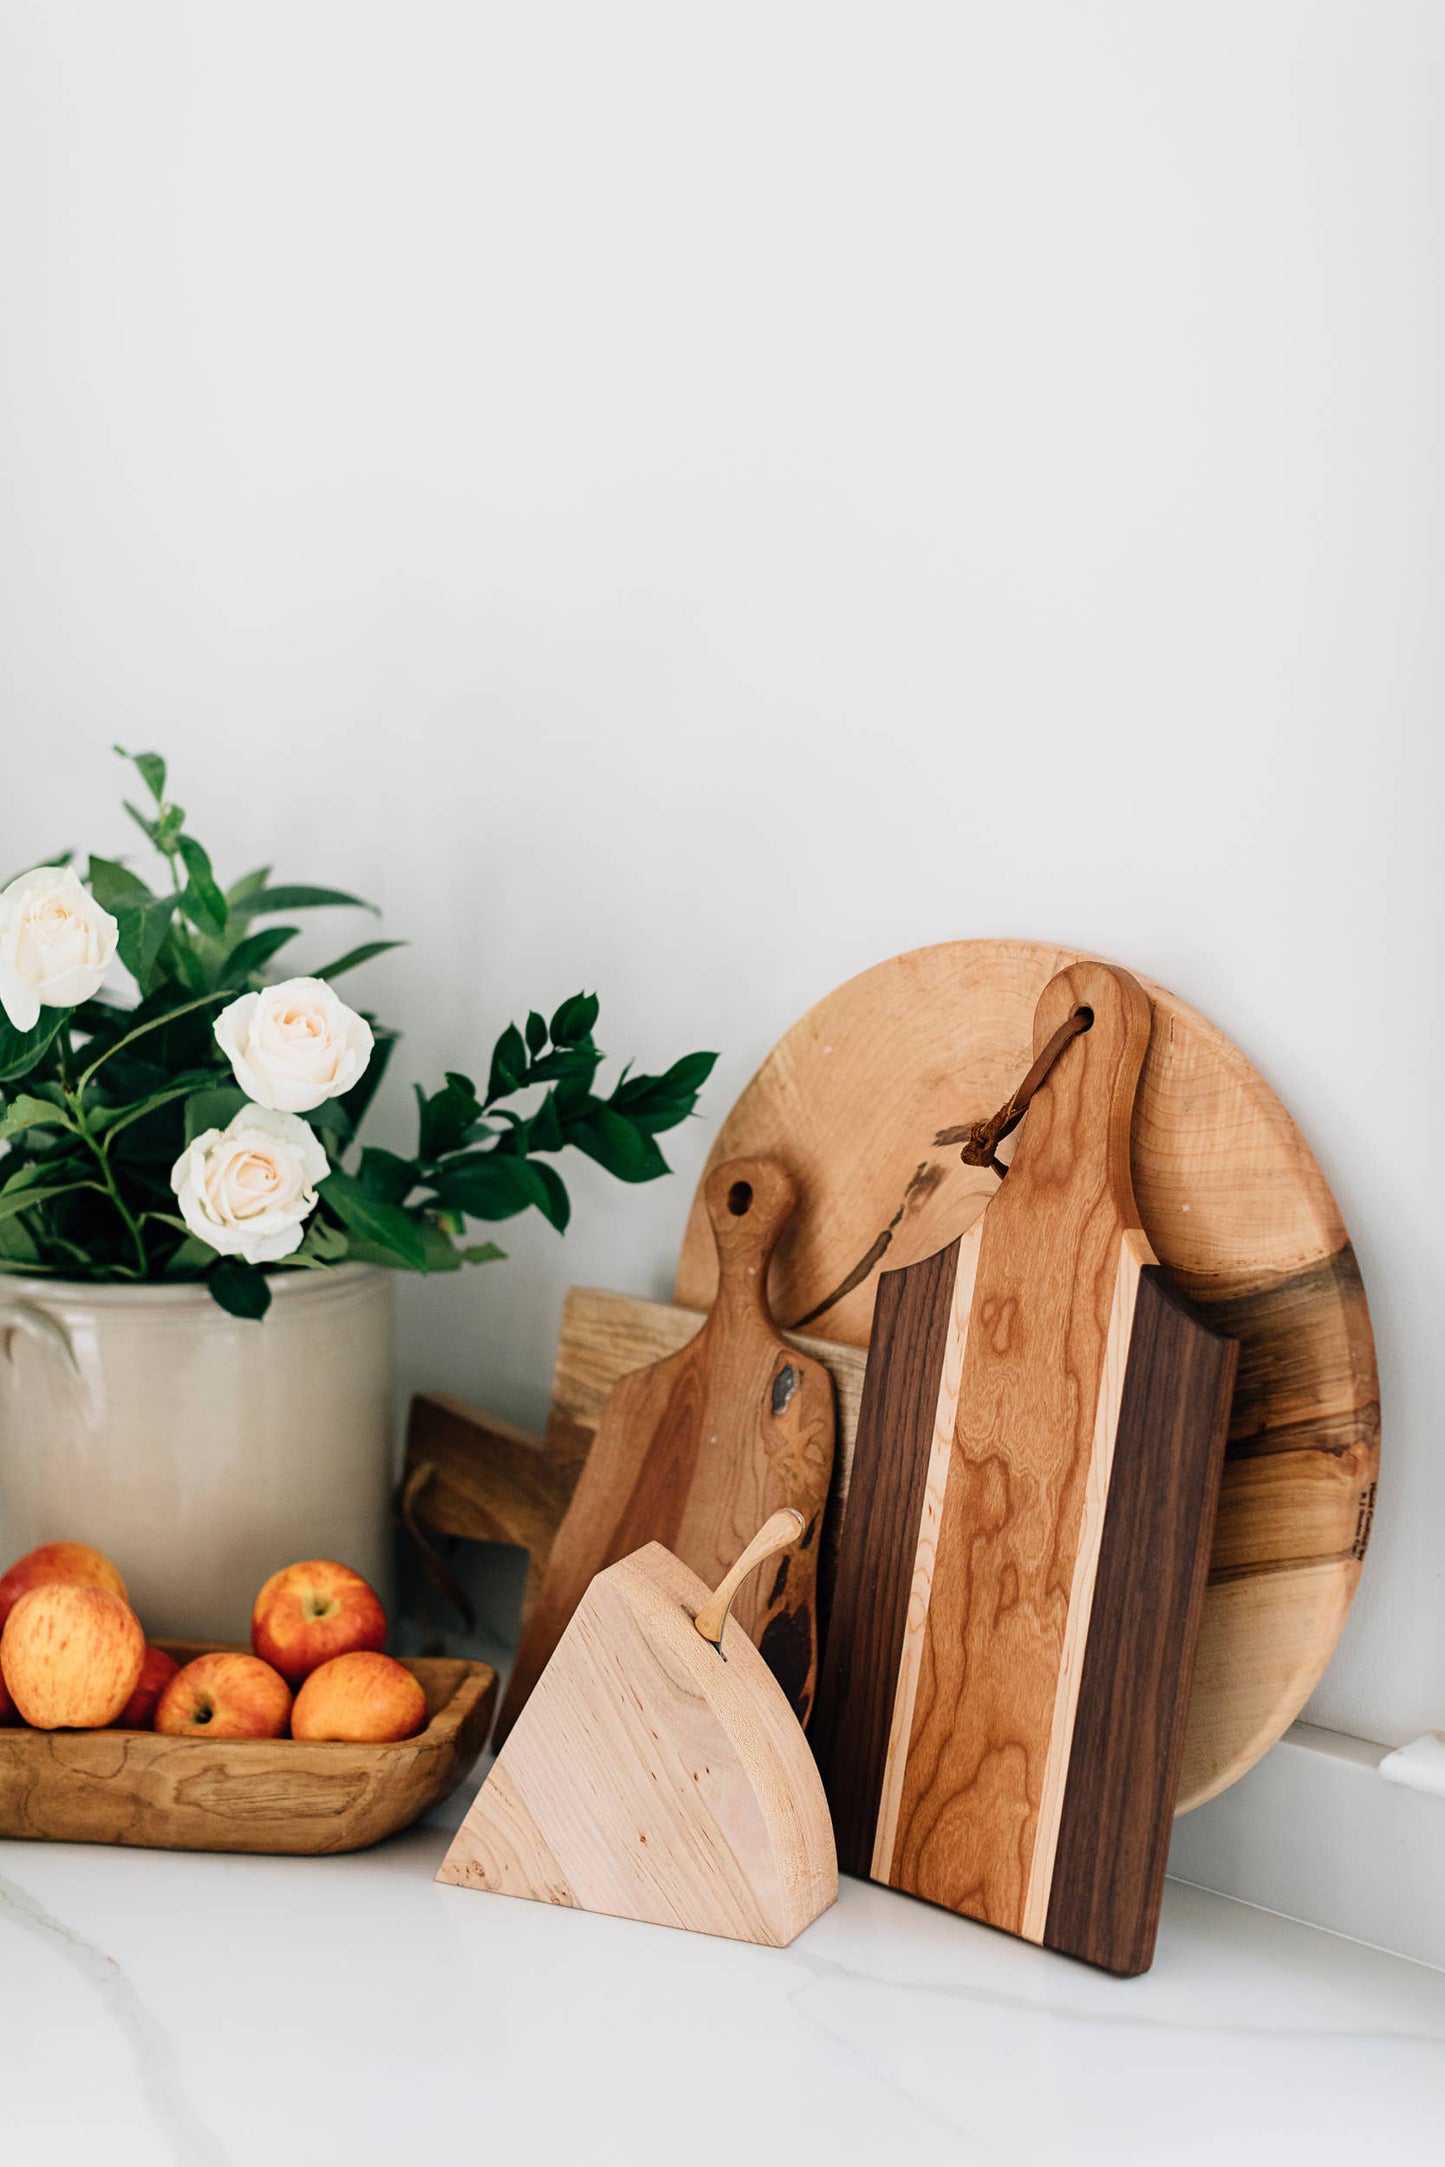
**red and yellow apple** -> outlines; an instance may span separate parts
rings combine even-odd
[[[13,1563],[0,1578],[0,1629],[19,1598],[32,1588],[51,1583],[98,1586],[128,1602],[126,1585],[117,1567],[101,1552],[81,1542],[61,1541],[38,1546]]]
[[[30,1589],[14,1603],[0,1635],[0,1672],[22,1720],[38,1729],[105,1727],[115,1721],[137,1684],[146,1656],[142,1627],[124,1599],[106,1587],[52,1581]]]
[[[291,1712],[291,1692],[286,1682],[268,1662],[242,1652],[219,1651],[201,1655],[182,1667],[163,1689],[154,1715],[154,1731],[171,1736],[268,1739],[285,1736]]]
[[[0,1727],[14,1725],[20,1723],[20,1718],[12,1698],[4,1684],[3,1675],[0,1675]]]
[[[328,1740],[361,1743],[395,1742],[414,1736],[427,1725],[426,1693],[411,1672],[395,1658],[373,1651],[356,1651],[332,1658],[313,1671],[299,1688],[292,1713],[292,1737],[301,1740]]]
[[[294,1688],[325,1662],[351,1652],[383,1650],[386,1636],[386,1619],[382,1604],[369,1584],[351,1568],[333,1561],[311,1560],[285,1567],[266,1580],[254,1603],[251,1639],[256,1656],[273,1665]]]
[[[148,1645],[138,1680],[125,1706],[114,1720],[115,1727],[130,1730],[153,1729],[155,1712],[164,1689],[181,1667],[170,1655],[160,1648]]]

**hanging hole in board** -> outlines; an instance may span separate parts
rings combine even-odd
[[[1094,1021],[1094,1012],[1092,1008],[1086,1005],[1080,1005],[1074,1012],[1075,1017],[1081,1019],[1081,1033],[1090,1029]]]
[[[730,1187],[727,1198],[727,1207],[732,1216],[739,1217],[745,1216],[750,1209],[753,1199],[753,1190],[751,1184],[740,1179]]]

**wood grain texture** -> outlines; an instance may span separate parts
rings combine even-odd
[[[651,1543],[593,1579],[452,1846],[437,1878],[459,1885],[773,1946],[784,1946],[837,1898],[837,1870],[826,1800],[803,1735],[776,1681],[735,1618],[724,1626],[722,1652],[700,1637],[693,1620],[708,1600],[708,1586],[659,1545]]]
[[[1155,1014],[1130,1138],[1132,1177],[1141,1224],[1159,1261],[1216,1328],[1241,1342],[1239,1386],[1185,1760],[1179,1810],[1201,1802],[1246,1771],[1298,1714],[1330,1658],[1356,1582],[1379,1469],[1378,1389],[1369,1315],[1341,1217],[1320,1170],[1287,1112],[1241,1051],[1175,994],[1148,984]],[[769,1289],[777,1318],[802,1318],[833,1291],[902,1207],[885,1261],[896,1269],[938,1252],[978,1216],[998,1182],[931,1141],[941,1128],[988,1116],[1007,1096],[1031,1059],[1033,1013],[1044,984],[1079,951],[1044,944],[975,941],[944,943],[881,963],[830,994],[785,1034],[724,1122],[714,1156],[767,1150],[791,1168],[801,1207],[777,1247]],[[679,1263],[674,1300],[687,1309],[707,1306],[714,1272],[701,1200],[695,1201]],[[878,1272],[810,1327],[833,1342],[867,1345]],[[1235,1484],[1235,1458],[1287,1454],[1269,1481]],[[1278,1588],[1240,1597],[1231,1576],[1243,1559]],[[1322,1537],[1334,1544],[1328,1596],[1312,1567]],[[1336,1503],[1328,1528],[1321,1521],[1325,1489]]]
[[[730,1161],[716,1170],[708,1185],[708,1206],[722,1272],[713,1309],[696,1337],[676,1355],[623,1379],[612,1392],[550,1556],[504,1700],[497,1738],[504,1740],[595,1573],[652,1540],[663,1542],[709,1585],[718,1579],[759,1524],[781,1506],[795,1506],[804,1513],[805,1536],[771,1575],[752,1580],[738,1596],[738,1619],[760,1648],[802,1722],[811,1713],[818,1653],[817,1566],[834,1453],[834,1404],[828,1372],[784,1345],[771,1321],[765,1294],[768,1259],[795,1200],[791,1179],[771,1160]]]
[[[406,1827],[452,1791],[472,1767],[485,1741],[495,1696],[496,1674],[486,1665],[445,1658],[406,1661],[427,1694],[429,1725],[414,1739],[380,1746],[283,1740],[214,1740],[115,1730],[58,1732],[0,1730],[0,1836],[186,1850],[320,1855],[358,1850]],[[220,1643],[159,1642],[182,1663]]]
[[[1234,1344],[1200,1328],[1195,1312],[1170,1291],[1156,1267],[1139,1273],[1086,1646],[1072,1726],[1072,1742],[1044,1910],[1031,1924],[1046,1945],[1126,1975],[1144,1971],[1152,1961],[1167,1861],[1169,1832],[1182,1758],[1187,1707],[1237,1355]]]
[[[875,1333],[814,1741],[838,1821],[843,1864],[1005,1929],[1127,1971],[1151,1942],[1182,1740],[1184,1694],[1207,1561],[1234,1352],[1180,1302],[1164,1295],[1134,1208],[1129,1171],[1131,1105],[1151,1026],[1147,1000],[1132,978],[1105,965],[1077,964],[1049,984],[1035,1019],[1038,1046],[1081,1007],[1093,1018],[1032,1101],[1008,1177],[980,1222],[938,1258],[884,1277],[888,1338]],[[925,1345],[943,1317],[941,1354],[894,1386],[890,1372],[905,1334]],[[1060,1850],[1088,1921],[1055,1912]],[[899,1509],[912,1580],[887,1566]],[[1091,1818],[1120,1838],[1091,1852],[1078,1832]],[[906,1420],[871,1427],[871,1410],[893,1403]],[[880,1693],[887,1711],[888,1743],[879,1770]],[[1129,1556],[1143,1585],[1126,1601]],[[859,1652],[842,1643],[852,1623]]]

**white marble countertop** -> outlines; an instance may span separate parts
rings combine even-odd
[[[770,1952],[443,1887],[432,1881],[448,1837],[437,1822],[353,1858],[263,1859],[0,1843],[0,2160],[13,2167],[352,2167],[456,2158],[525,2167],[736,2167],[739,2162],[914,2167],[930,2162],[1093,2167],[1095,2163],[1351,2164],[1384,2150],[1396,2167],[1445,2159],[1445,1974],[1171,1883],[1153,1973],[1121,1983],[883,1890],[845,1881],[840,1903],[785,1952]]]

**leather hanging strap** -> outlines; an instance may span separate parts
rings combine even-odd
[[[988,1120],[943,1130],[934,1137],[935,1147],[962,1145],[960,1156],[964,1164],[990,1168],[1002,1178],[1008,1169],[997,1156],[997,1146],[1019,1124],[1032,1099],[1069,1043],[1088,1029],[1093,1020],[1092,1011],[1080,1007],[1057,1028],[1006,1103]]]
[[[959,1145],[964,1164],[990,1168],[1002,1179],[1008,1168],[997,1156],[997,1145],[1018,1126],[1033,1098],[1068,1045],[1092,1025],[1093,1014],[1083,1006],[1066,1019],[1052,1035],[1008,1100],[987,1120],[942,1130],[934,1138],[935,1149]],[[905,1214],[909,1195],[926,1169],[920,1164],[897,1212],[838,1286],[822,1301],[786,1329],[804,1331],[870,1276],[890,1246],[894,1230]]]

